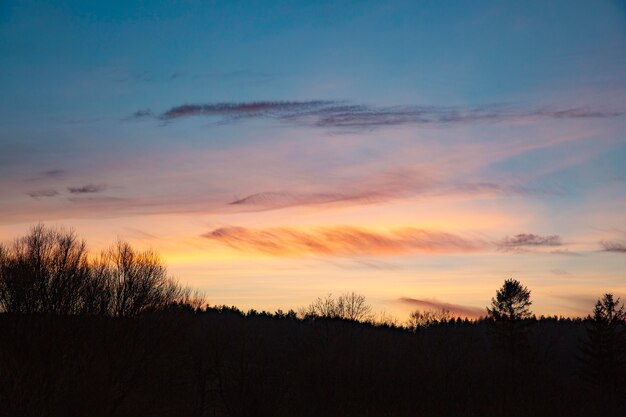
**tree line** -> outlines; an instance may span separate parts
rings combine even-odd
[[[89,256],[85,242],[70,230],[50,228],[38,223],[27,235],[16,239],[9,245],[0,244],[0,312],[13,313],[48,313],[64,315],[104,315],[114,317],[131,317],[149,311],[154,311],[177,305],[196,308],[206,304],[202,294],[178,283],[167,271],[158,254],[151,250],[139,251],[121,239],[96,256]],[[373,310],[362,294],[348,292],[335,297],[331,294],[318,298],[298,312],[301,318],[326,318],[366,322],[374,320]],[[517,280],[507,278],[487,308],[485,320],[512,322],[527,320],[534,317],[530,309],[530,291]],[[411,313],[406,327],[413,329],[456,320],[446,309],[438,310],[417,310]],[[619,310],[619,299],[613,300],[613,294],[606,294],[597,304],[593,315],[606,316],[608,321],[623,321],[623,309]],[[398,322],[387,318],[386,323]]]
[[[589,317],[573,319],[534,317],[530,290],[517,280],[507,279],[496,291],[483,319],[471,320],[455,317],[447,311],[414,311],[406,323],[376,316],[364,296],[354,292],[318,298],[298,311],[241,311],[237,307],[209,306],[204,299],[171,277],[155,252],[137,250],[122,241],[94,256],[88,255],[85,243],[71,231],[37,226],[26,236],[0,248],[0,372],[0,416],[225,416],[450,416],[553,416],[626,415],[626,316],[622,302],[609,293],[599,299]]]

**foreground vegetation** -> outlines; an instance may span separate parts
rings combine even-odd
[[[487,318],[476,321],[457,319],[444,312],[415,312],[406,325],[374,320],[364,297],[354,293],[317,299],[299,312],[243,312],[234,307],[207,307],[202,299],[170,278],[154,254],[137,252],[120,242],[96,258],[89,258],[81,242],[67,232],[51,231],[38,225],[30,235],[0,250],[0,397],[0,416],[516,416],[626,415],[626,341],[623,306],[609,294],[599,300],[593,313],[586,319],[535,318],[530,311],[530,291],[516,280],[507,280],[492,301]]]

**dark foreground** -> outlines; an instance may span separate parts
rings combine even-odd
[[[586,322],[547,320],[529,322],[524,335],[526,342],[518,346],[502,347],[490,323],[450,323],[433,326],[414,333],[402,329],[335,320],[316,319],[299,320],[292,316],[244,315],[231,309],[209,309],[205,312],[169,311],[125,319],[77,316],[0,315],[0,412],[2,416],[338,416],[564,416],[626,415],[620,380],[593,384],[583,376],[580,345],[585,335]]]

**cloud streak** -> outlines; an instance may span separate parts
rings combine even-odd
[[[492,182],[468,182],[466,183],[461,183],[446,187],[439,193],[444,194],[455,194],[475,196],[483,195],[509,196],[514,195],[530,195],[561,194],[561,192],[552,190],[543,190],[532,188],[517,184],[500,184]]]
[[[506,237],[496,244],[497,248],[502,251],[509,252],[511,251],[516,252],[522,252],[527,251],[532,248],[551,247],[558,247],[563,245],[560,236],[554,235],[543,236],[531,233],[523,233],[510,237]],[[551,253],[561,253],[564,251],[554,251]]]
[[[353,104],[345,101],[325,100],[310,100],[306,101],[272,101],[230,102],[199,104],[185,104],[173,107],[156,115],[141,109],[134,113],[130,118],[141,119],[153,117],[165,122],[193,116],[201,116],[217,118],[223,123],[232,122],[243,119],[260,118],[277,120],[299,125],[314,127],[346,129],[372,129],[388,126],[411,125],[448,125],[483,122],[492,123],[511,121],[530,121],[542,119],[576,119],[611,118],[624,115],[625,111],[605,111],[582,107],[518,109],[508,105],[490,105],[469,107],[412,105],[402,106],[379,106],[364,104]]]
[[[154,117],[154,115],[150,109],[142,109],[135,112],[134,112],[130,118],[133,119],[140,120],[148,118]]]
[[[600,244],[602,248],[602,251],[607,252],[626,254],[626,242],[620,241],[601,241]]]
[[[423,300],[406,297],[402,297],[397,300],[401,303],[409,305],[417,309],[426,310],[428,311],[433,310],[437,311],[440,310],[446,310],[455,316],[473,318],[478,318],[486,315],[485,309],[476,307],[442,302],[435,300]]]
[[[551,297],[562,302],[564,307],[571,311],[575,312],[579,316],[583,317],[589,314],[593,309],[594,305],[598,299],[597,297],[591,295],[581,294],[551,294]]]
[[[227,204],[232,207],[248,211],[261,211],[300,206],[331,205],[352,205],[373,204],[401,198],[460,196],[491,197],[523,196],[557,194],[552,190],[544,190],[532,188],[517,184],[501,184],[490,182],[467,182],[447,183],[443,181],[433,179],[431,175],[421,172],[404,170],[406,171],[385,172],[341,183],[328,188],[317,191],[302,192],[286,190],[282,191],[261,191],[231,200]]]
[[[104,191],[106,188],[106,186],[102,185],[91,184],[87,184],[87,185],[75,187],[69,187],[67,188],[70,193],[75,194],[89,194],[98,193]]]
[[[41,173],[42,177],[47,178],[59,178],[67,174],[68,172],[67,170],[59,169],[50,169],[52,170],[47,170]]]
[[[269,210],[289,207],[302,206],[332,204],[362,204],[373,203],[386,200],[392,196],[384,193],[371,192],[371,193],[366,192],[350,194],[338,193],[310,193],[270,192],[261,192],[227,203],[232,206],[248,207],[255,210]]]
[[[40,190],[26,193],[30,196],[30,197],[38,199],[40,198],[51,197],[57,196],[59,194],[58,191],[51,189],[48,189],[44,190]]]
[[[548,193],[521,186],[490,183],[469,184],[461,184],[450,186],[442,186],[438,184],[428,184],[407,181],[406,185],[386,186],[382,183],[380,187],[361,191],[345,192],[320,192],[316,193],[276,192],[268,191],[256,193],[229,202],[228,205],[251,210],[272,210],[290,207],[324,205],[346,205],[371,204],[383,202],[398,198],[420,195],[425,196],[449,196],[453,195],[466,196],[506,196],[543,194]]]
[[[329,227],[301,230],[293,228],[274,228],[258,229],[238,227],[223,227],[203,234],[202,237],[231,247],[237,250],[247,252],[259,252],[275,256],[294,256],[311,255],[334,256],[386,256],[410,254],[465,253],[478,250],[484,246],[482,242],[468,240],[460,236],[444,232],[407,228],[382,233],[354,227]]]
[[[426,174],[412,170],[398,170],[378,173],[355,179],[344,181],[329,187],[318,187],[309,191],[263,191],[230,201],[229,206],[249,211],[260,211],[278,209],[287,207],[325,205],[349,205],[372,204],[402,197],[409,197],[426,191],[435,185]]]
[[[310,101],[269,101],[226,103],[202,104],[186,104],[174,107],[157,116],[162,120],[166,121],[179,118],[193,116],[219,116],[236,119],[245,118],[265,117],[272,118],[282,118],[318,112],[326,108],[334,103],[333,101],[314,100]]]
[[[68,174],[68,171],[61,169],[51,169],[39,173],[38,175],[25,179],[25,181],[32,182],[36,181],[60,179]]]

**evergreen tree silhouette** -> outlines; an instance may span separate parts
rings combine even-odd
[[[588,325],[585,339],[581,342],[581,373],[583,378],[599,390],[601,403],[604,408],[616,406],[619,401],[623,403],[626,392],[626,314],[619,298],[614,298],[613,294],[607,293],[597,301],[593,311],[593,315],[588,317]]]
[[[491,307],[487,307],[488,316],[492,321],[494,325],[494,333],[496,345],[507,353],[519,357],[525,356],[529,349],[528,334],[528,327],[529,321],[533,316],[529,308],[532,303],[530,299],[530,290],[515,279],[507,279],[491,301]]]

